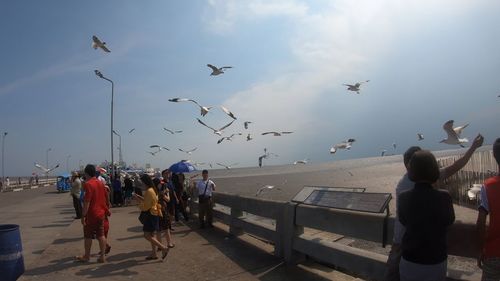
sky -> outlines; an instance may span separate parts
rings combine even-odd
[[[266,160],[265,165],[287,164],[305,158],[313,163],[379,156],[383,149],[401,155],[411,144],[434,150],[457,148],[438,142],[446,136],[441,125],[453,118],[456,126],[470,123],[463,135],[471,140],[480,132],[485,138],[485,143],[490,144],[500,135],[500,36],[500,1],[429,0],[333,1],[264,0],[246,1],[77,1],[0,1],[0,33],[3,39],[0,49],[0,132],[8,132],[5,141],[5,176],[28,175],[35,171],[34,162],[45,164],[48,149],[49,166],[61,163],[56,173],[65,172],[67,159],[70,170],[81,164],[110,161],[110,83],[95,76],[95,68],[114,81],[114,128],[122,137],[123,158],[127,163],[165,168],[182,159],[198,162],[229,164],[237,163],[235,167],[255,166],[264,148],[280,156]],[[221,127],[233,120],[220,109],[220,104],[230,109],[238,119],[223,134],[244,133],[230,141],[217,144],[218,136],[196,122],[197,117],[213,127]],[[193,103],[172,103],[167,100],[175,97],[190,98],[213,108],[204,118]],[[330,146],[350,138],[357,139],[351,150],[329,154]],[[93,34],[106,42],[111,54],[91,48]],[[362,85],[360,95],[347,91],[343,84],[365,80],[371,81]],[[221,75],[212,77],[207,64],[234,66]],[[153,156],[147,153],[153,143],[170,148]],[[289,135],[279,137],[259,135],[266,131],[294,131]],[[166,134],[162,127],[184,131],[175,135]],[[119,138],[115,137],[114,155],[117,162]],[[178,148],[187,150],[197,147],[191,156],[180,152]],[[247,131],[243,127],[243,121],[252,121]],[[425,140],[418,142],[416,133],[424,134]],[[252,133],[253,140],[246,142],[247,133]]]

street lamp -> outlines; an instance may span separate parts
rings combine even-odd
[[[5,137],[7,136],[8,132],[4,132],[2,136],[2,188],[5,183],[4,168],[4,147]]]
[[[119,137],[119,165],[121,166],[123,162],[122,152],[122,148],[121,135],[119,134],[114,130],[113,129],[113,133]]]
[[[69,173],[70,172],[69,165],[69,159],[71,156],[72,155],[68,155],[66,159],[66,169]]]
[[[48,156],[49,152],[53,150],[50,148],[49,147],[46,151],[46,169],[49,169],[49,165]],[[46,185],[48,182],[48,172],[46,172]]]
[[[111,130],[110,134],[111,140],[111,155],[112,173],[111,177],[113,180],[115,173],[114,163],[113,142],[113,112],[114,92],[114,84],[112,80],[107,78],[98,70],[94,70],[95,74],[100,78],[105,80],[111,83],[111,109]]]

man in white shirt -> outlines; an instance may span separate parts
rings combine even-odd
[[[196,185],[198,193],[199,203],[199,215],[198,215],[201,228],[205,228],[205,223],[207,223],[209,227],[213,227],[212,222],[213,218],[212,207],[213,209],[212,194],[216,187],[214,182],[208,178],[208,171],[203,169],[202,174],[203,180],[198,181],[197,185]]]
[[[393,242],[387,263],[387,268],[385,276],[385,281],[399,281],[399,265],[401,257],[401,245],[405,232],[405,228],[399,221],[398,217],[396,215],[394,226],[394,231]],[[481,146],[482,146],[484,139],[482,135],[479,134],[474,140],[471,146],[463,156],[451,165],[440,169],[439,183],[456,173],[465,166],[470,159],[475,150]],[[398,203],[398,197],[401,193],[413,189],[415,183],[410,180],[407,173],[406,173],[398,183],[396,189],[396,213],[397,215]],[[412,146],[404,153],[404,163],[406,168],[408,169],[408,165],[414,153],[422,149],[417,146]]]

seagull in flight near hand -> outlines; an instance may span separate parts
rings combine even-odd
[[[367,81],[358,82],[353,85],[349,84],[343,84],[343,85],[348,87],[347,90],[350,91],[357,92],[355,93],[359,94],[360,88],[361,85],[370,81],[371,80],[365,80]]]
[[[251,121],[245,121],[244,124],[244,128],[247,129],[248,129],[248,125],[252,123]]]
[[[231,66],[225,66],[218,68],[216,66],[209,64],[207,64],[208,67],[212,69],[212,74],[211,72],[210,76],[216,76],[222,74],[223,74],[225,69],[234,68]]]
[[[49,169],[37,163],[35,163],[34,166],[41,170],[45,173],[47,174],[59,167],[59,164],[58,164],[52,168]]]
[[[204,122],[197,118],[197,121],[204,126],[214,131],[214,134],[216,134],[220,136],[222,135],[223,130],[230,126],[235,120],[232,121],[219,129],[215,129],[205,124]]]
[[[195,148],[194,148],[190,150],[184,150],[180,148],[177,149],[180,151],[188,154],[192,154],[192,152],[193,152],[198,149],[197,148],[196,146]]]
[[[420,133],[417,133],[418,141],[422,141],[424,139],[424,135]]]
[[[131,131],[130,129],[128,133],[130,134],[135,131],[135,128],[132,128]]]
[[[293,132],[288,131],[280,132],[273,131],[269,132],[265,132],[260,135],[265,135],[272,134],[274,136],[281,136],[285,134],[292,134]]]
[[[102,42],[97,36],[93,35],[92,38],[93,41],[92,46],[95,49],[100,48],[104,51],[108,53],[111,51],[105,46],[106,44],[106,42]]]
[[[233,134],[228,137],[222,137],[222,138],[218,140],[217,144],[219,144],[223,142],[225,140],[232,141],[232,139],[233,137],[238,135],[242,135],[242,133],[237,133]]]
[[[197,102],[195,100],[184,98],[172,98],[167,101],[174,102],[191,102],[197,105],[200,109],[201,115],[204,116],[209,112],[212,107],[202,106]]]
[[[343,142],[336,144],[330,149],[330,153],[333,154],[339,149],[343,149],[350,150],[351,146],[352,148],[352,143],[355,142],[355,139],[351,138]]]
[[[453,126],[454,120],[448,120],[443,126],[443,128],[447,134],[447,138],[440,141],[440,143],[444,143],[452,145],[459,145],[462,147],[466,147],[462,144],[469,142],[467,138],[460,138],[460,136],[463,131],[469,124],[453,128]]]
[[[216,163],[216,164],[225,168],[228,170],[229,170],[233,167],[232,166],[238,165],[238,163],[234,163],[229,165],[225,165],[220,163]]]
[[[237,119],[234,115],[233,113],[223,106],[220,106],[223,111],[229,116],[235,120]]]
[[[174,131],[166,128],[164,126],[163,129],[167,132],[172,133],[170,134],[181,133],[184,131],[178,130]]]

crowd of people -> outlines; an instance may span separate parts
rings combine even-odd
[[[105,257],[111,250],[107,237],[109,229],[109,219],[112,207],[129,206],[134,200],[140,210],[139,220],[142,225],[144,237],[151,245],[151,254],[147,256],[145,260],[154,260],[159,259],[157,252],[162,252],[161,258],[163,259],[167,256],[168,250],[175,247],[171,234],[173,221],[179,222],[181,218],[187,222],[190,218],[187,209],[188,202],[194,194],[199,193],[200,211],[200,227],[204,229],[206,225],[212,228],[212,193],[215,189],[215,183],[208,178],[208,170],[203,170],[202,175],[203,179],[197,182],[192,182],[181,173],[172,173],[167,169],[162,171],[160,175],[152,177],[147,174],[132,177],[127,174],[123,179],[117,174],[112,180],[105,174],[103,169],[98,169],[93,165],[87,165],[84,170],[83,178],[76,172],[72,173],[70,193],[75,211],[75,219],[80,219],[83,226],[84,246],[84,254],[75,258],[80,262],[87,262],[90,258],[90,251],[93,238],[98,240],[100,249],[98,262],[105,262]],[[166,240],[163,244],[163,236]]]

